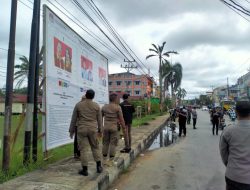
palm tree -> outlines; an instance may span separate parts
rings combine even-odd
[[[171,53],[172,54],[179,54],[175,51],[171,51],[163,52],[165,44],[166,44],[166,42],[162,42],[164,43],[160,46],[161,45],[155,46],[157,45],[153,44],[152,45],[154,49],[150,48],[149,51],[154,53],[147,56],[146,55],[146,59],[151,58],[149,57],[157,56],[159,59],[159,77],[160,93],[160,109],[162,112],[162,64],[164,60],[166,61],[166,59],[163,58],[165,57],[169,57]]]
[[[185,89],[180,87],[177,88],[177,92],[176,94],[177,98],[179,98],[181,102],[182,98],[183,100],[184,98],[185,97],[187,93]]]
[[[182,65],[179,63],[172,64],[167,61],[165,61],[165,62],[162,66],[162,78],[164,78],[164,90],[167,90],[170,85],[171,89],[171,93],[172,101],[175,102],[175,92],[176,92],[178,87],[181,85],[182,75]]]
[[[22,56],[18,59],[21,60],[21,64],[19,65],[15,65],[15,69],[17,69],[17,70],[14,74],[14,80],[18,80],[17,85],[16,83],[16,88],[20,88],[24,82],[28,77],[29,67],[29,61],[27,57],[26,56]],[[41,86],[43,81],[42,78],[42,64],[43,50],[44,48],[42,47],[40,52],[39,55],[39,79],[40,83],[39,87]]]
[[[15,65],[15,69],[17,69],[19,70],[14,73],[14,80],[18,80],[17,85],[16,83],[16,88],[20,88],[25,80],[26,79],[28,78],[28,74],[29,64],[28,58],[26,56],[22,56],[18,58],[22,61],[20,65]]]

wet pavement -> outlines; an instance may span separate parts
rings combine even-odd
[[[156,189],[179,190],[221,190],[225,189],[224,175],[225,169],[224,165],[222,163],[219,153],[219,140],[220,130],[218,136],[212,134],[212,126],[209,119],[209,115],[207,111],[200,111],[199,109],[198,113],[197,130],[193,130],[192,125],[187,125],[187,137],[182,137],[175,143],[169,146],[160,148],[158,145],[163,143],[154,143],[159,147],[150,147],[151,151],[144,152],[131,166],[109,189],[112,190],[134,190],[138,189],[149,190]],[[232,123],[227,118],[226,116],[227,125]],[[159,136],[156,142],[161,142]]]

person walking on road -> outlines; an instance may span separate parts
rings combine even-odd
[[[179,112],[178,111],[179,121],[179,136],[180,138],[182,134],[182,130],[185,138],[186,135],[186,128],[187,114],[187,110],[185,108],[181,108]]]
[[[70,137],[73,138],[75,131],[75,126],[77,126],[77,136],[78,146],[80,150],[80,156],[82,168],[79,172],[80,175],[88,176],[88,157],[87,153],[88,149],[88,145],[90,145],[94,159],[96,162],[97,173],[101,173],[103,170],[101,162],[101,154],[97,137],[97,127],[99,136],[103,135],[102,134],[102,123],[101,110],[98,104],[93,101],[95,94],[94,90],[87,90],[86,95],[86,100],[78,102],[75,107],[72,116],[70,127],[69,129]]]
[[[119,136],[118,128],[117,126],[118,122],[120,123],[124,131],[126,128],[121,108],[117,102],[118,102],[117,98],[117,94],[111,94],[109,98],[110,99],[110,103],[103,106],[102,110],[102,114],[104,121],[103,143],[103,147],[102,152],[104,159],[105,163],[107,160],[108,154],[111,162],[114,158],[116,153],[116,148],[118,144]]]
[[[123,100],[124,100],[120,105],[122,110],[123,116],[125,122],[126,128],[126,130],[123,130],[125,145],[124,149],[123,149],[119,152],[124,153],[129,153],[131,149],[131,128],[133,116],[133,114],[135,111],[135,110],[134,106],[130,103],[129,104],[128,99],[129,95],[128,94],[124,94],[123,96]]]
[[[192,111],[192,115],[193,125],[193,129],[198,129],[196,128],[197,118],[197,112],[195,106]]]
[[[218,135],[218,129],[220,122],[220,116],[219,109],[218,108],[214,108],[211,113],[212,123],[213,126],[212,131],[212,132],[214,136],[214,131],[216,127],[216,135]]]
[[[250,101],[241,101],[236,103],[236,111],[238,120],[234,127],[227,127],[222,133],[220,140],[220,152],[222,160],[226,168],[225,179],[226,177],[226,190],[250,190],[250,147],[249,149],[250,141]]]

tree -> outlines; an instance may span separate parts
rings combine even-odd
[[[15,69],[17,69],[17,70],[14,74],[14,80],[18,80],[17,85],[16,83],[16,88],[21,88],[21,87],[26,79],[28,78],[29,66],[29,61],[27,57],[26,56],[23,56],[19,57],[19,59],[21,62],[21,64],[19,65],[15,65]],[[40,85],[38,86],[41,86],[43,81],[42,78],[42,61],[44,48],[42,47],[40,52],[39,55],[39,75]]]
[[[156,46],[157,45],[153,44],[152,43],[153,49],[151,48],[148,50],[154,54],[151,54],[147,56],[146,55],[146,59],[150,58],[151,57],[157,56],[159,59],[159,77],[160,93],[160,108],[162,112],[162,65],[163,61],[165,61],[167,60],[163,57],[169,57],[171,53],[172,54],[179,54],[175,51],[170,51],[164,52],[164,47],[166,43],[167,42],[163,42],[161,46],[160,45]]]
[[[180,87],[177,88],[177,93],[176,94],[177,98],[181,99],[180,100],[180,101],[185,98],[185,97],[187,93],[185,89]]]
[[[165,62],[162,66],[162,76],[164,79],[164,90],[167,90],[170,85],[171,87],[171,95],[173,100],[174,100],[174,96],[176,91],[177,91],[178,87],[180,87],[182,78],[182,65],[179,63],[172,64],[167,61],[165,61]]]

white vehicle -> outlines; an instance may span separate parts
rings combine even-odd
[[[208,110],[207,106],[202,106],[202,111],[208,111]]]

